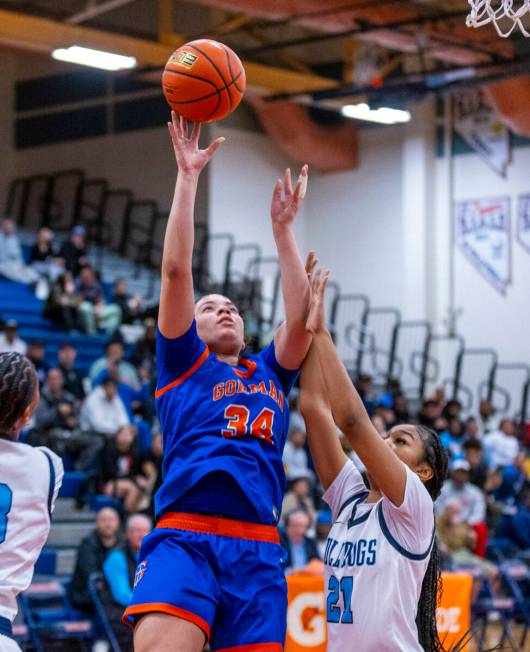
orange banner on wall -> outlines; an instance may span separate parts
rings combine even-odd
[[[287,577],[288,592],[287,634],[285,648],[285,652],[325,652],[327,636],[323,577],[295,575]],[[437,611],[438,631],[446,649],[450,649],[470,628],[470,610],[472,577],[462,574],[443,573],[443,592],[442,599]]]

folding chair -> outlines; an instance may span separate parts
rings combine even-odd
[[[481,589],[478,596],[471,605],[471,613],[479,652],[483,650],[489,620],[493,614],[499,615],[502,628],[502,634],[499,643],[500,649],[507,640],[513,652],[520,652],[511,627],[514,621],[515,611],[515,601],[513,597],[502,597],[494,595],[489,582],[484,573],[478,568],[458,565],[458,570],[463,571],[470,574],[476,582],[481,582]]]
[[[79,640],[82,650],[90,651],[93,638],[93,627],[91,621],[78,619],[77,614],[69,603],[64,585],[54,578],[35,580],[28,589],[20,595],[20,604],[24,619],[29,631],[29,635],[36,652],[45,652],[50,644],[68,640]]]
[[[520,647],[524,650],[527,635],[530,624],[530,570],[526,564],[518,560],[509,560],[501,565],[501,572],[504,584],[510,591],[515,602],[515,618],[524,623],[524,627],[520,641]]]

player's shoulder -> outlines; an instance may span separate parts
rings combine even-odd
[[[61,458],[47,447],[34,447],[22,442],[7,442],[2,440],[3,453],[2,457],[10,459],[9,464],[15,468],[18,474],[25,474],[30,476],[41,472],[47,468],[52,467],[55,473],[63,474],[63,464]]]

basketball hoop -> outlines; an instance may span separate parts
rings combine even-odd
[[[530,33],[523,23],[523,18],[530,14],[530,0],[468,0],[471,10],[466,20],[467,27],[481,27],[485,25],[493,23],[498,33],[501,37],[506,38],[510,36],[517,26],[525,37],[530,37]]]

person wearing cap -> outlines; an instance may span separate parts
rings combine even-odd
[[[469,479],[470,475],[470,466],[466,459],[458,459],[453,462],[450,468],[450,475],[449,479],[445,481],[440,496],[436,502],[435,506],[438,513],[443,511],[447,502],[454,499],[458,500],[461,506],[461,519],[470,525],[474,526],[485,521],[486,508],[485,497],[479,488],[470,483]]]
[[[25,264],[22,253],[22,249],[13,220],[9,219],[3,219],[0,229],[0,275],[12,281],[29,284],[38,282],[39,276],[35,270]]]
[[[77,277],[82,267],[88,264],[88,260],[85,245],[85,240],[86,232],[84,227],[77,226],[72,229],[71,234],[69,239],[63,243],[60,252],[60,256],[64,261],[65,269],[71,272]]]
[[[0,332],[0,353],[6,353],[10,352],[19,353],[24,356],[27,351],[27,343],[18,337],[18,324],[16,320],[12,319],[8,319],[5,323],[4,328],[4,332]]]

